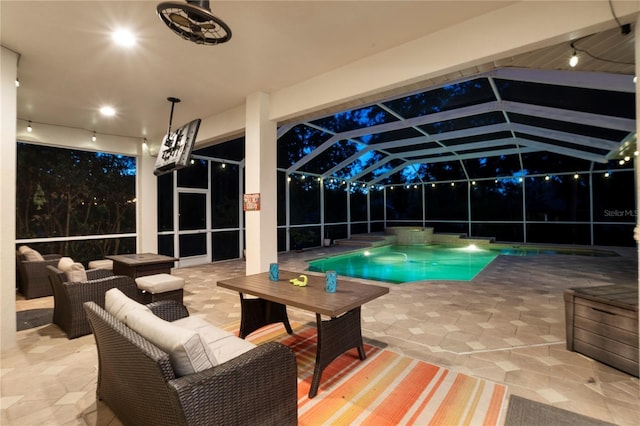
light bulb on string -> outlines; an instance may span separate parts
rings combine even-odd
[[[32,132],[33,128],[32,129],[31,121],[28,122],[27,130],[28,132]]]
[[[572,55],[569,61],[569,65],[572,67],[574,67],[578,65],[579,59],[577,55],[577,52],[574,50]]]
[[[94,130],[92,137],[92,141],[95,142],[96,142],[97,138],[96,136],[96,132]]]

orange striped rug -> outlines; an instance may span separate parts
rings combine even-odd
[[[354,348],[338,358],[325,369],[316,398],[308,399],[315,361],[316,341],[316,325],[292,323],[294,335],[288,335],[281,324],[274,324],[252,333],[247,339],[257,344],[274,340],[278,341],[289,347],[295,352],[298,365],[298,412],[300,425],[439,425],[449,426],[470,425],[497,425],[505,402],[506,386],[469,376],[395,353],[369,344],[365,344],[366,360],[361,362]],[[227,330],[239,330],[238,322],[225,326]]]

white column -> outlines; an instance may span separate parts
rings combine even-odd
[[[246,194],[260,194],[260,210],[246,211],[246,274],[253,274],[268,271],[270,263],[277,262],[277,129],[276,123],[269,120],[269,95],[259,92],[248,96],[246,102],[246,127],[245,141],[246,181]]]
[[[138,253],[157,253],[158,248],[157,239],[158,226],[157,221],[157,178],[153,173],[156,158],[150,155],[148,144],[143,144],[141,140],[136,161],[136,223],[137,243],[136,245]]]
[[[15,210],[16,206],[17,146],[16,139],[17,103],[17,90],[15,84],[17,73],[18,54],[10,50],[0,46],[0,149],[2,153],[0,157],[0,192],[2,196],[3,206],[0,211],[0,352],[16,346],[16,256],[15,252],[16,226]]]

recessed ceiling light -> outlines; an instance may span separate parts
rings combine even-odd
[[[113,107],[109,106],[104,106],[100,108],[100,112],[102,115],[109,116],[114,116],[116,113],[115,109]]]
[[[134,34],[130,31],[125,29],[118,29],[112,33],[112,37],[115,42],[119,45],[126,47],[133,47],[136,43],[136,38]]]

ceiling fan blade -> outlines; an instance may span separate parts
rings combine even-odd
[[[190,23],[191,24],[190,20],[183,16],[177,13],[171,13],[169,16],[171,20],[172,21],[177,24],[184,27],[189,27]]]

